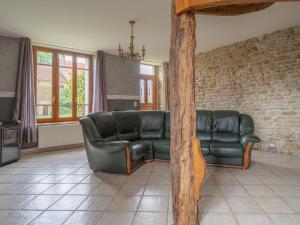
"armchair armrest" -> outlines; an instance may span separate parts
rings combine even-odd
[[[109,154],[117,153],[119,152],[123,152],[126,147],[129,146],[130,142],[128,141],[121,141],[105,142],[99,141],[92,144],[100,151],[105,152]]]
[[[241,145],[245,148],[246,148],[246,147],[248,143],[248,142],[252,141],[253,143],[257,143],[261,142],[261,139],[257,137],[257,136],[252,133],[248,133],[248,134],[241,135],[239,139]]]

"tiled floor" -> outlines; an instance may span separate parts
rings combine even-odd
[[[85,152],[79,149],[66,151],[60,151],[27,156],[18,162],[5,167],[0,168],[0,225],[23,225],[27,224],[42,225],[47,224],[56,225],[61,224],[76,225],[172,225],[169,163],[153,163],[145,165],[130,176],[114,175],[101,173],[91,174],[87,164]],[[199,206],[202,225],[300,225],[300,169],[299,158],[255,151],[254,156],[254,162],[250,170],[244,171],[236,169],[209,167]]]

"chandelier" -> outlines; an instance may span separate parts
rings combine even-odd
[[[142,47],[141,54],[137,52],[135,52],[134,45],[134,40],[135,36],[133,34],[133,27],[135,23],[135,21],[129,21],[129,23],[131,26],[131,34],[130,39],[129,52],[124,52],[123,48],[122,50],[120,43],[119,46],[119,50],[118,48],[119,54],[119,56],[126,59],[128,58],[137,60],[141,60],[145,58],[146,53],[145,46]]]

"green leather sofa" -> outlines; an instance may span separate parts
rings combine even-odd
[[[93,171],[100,171],[114,173],[125,173],[129,174],[147,161],[158,160],[170,160],[170,113],[161,111],[117,111],[115,112],[93,113],[80,119],[81,124],[83,129],[83,133],[89,165]],[[201,149],[207,163],[220,166],[227,166],[247,169],[250,163],[253,144],[260,142],[260,139],[254,135],[254,126],[252,118],[248,115],[239,113],[235,111],[227,111],[223,110],[215,111],[197,110],[196,115],[196,134],[201,144]]]

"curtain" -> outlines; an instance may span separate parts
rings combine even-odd
[[[92,100],[93,98],[92,107],[92,111],[95,112],[102,112],[107,111],[107,99],[106,80],[105,76],[104,59],[104,52],[102,51],[97,51],[95,58],[94,64],[93,85],[93,95]]]
[[[13,116],[13,120],[21,120],[22,142],[25,143],[37,143],[37,133],[36,112],[34,84],[33,73],[33,66],[32,49],[31,40],[28,38],[21,38],[20,43],[18,69],[16,87],[16,96],[14,111]]]

